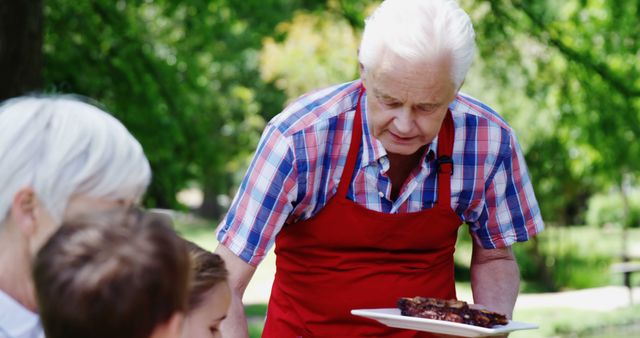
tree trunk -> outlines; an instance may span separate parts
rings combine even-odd
[[[42,88],[42,79],[43,57],[42,51],[43,39],[43,0],[0,0],[0,72],[2,79],[0,83],[0,100],[22,95]]]
[[[222,207],[219,203],[217,197],[219,193],[215,189],[211,187],[204,187],[203,192],[203,200],[202,205],[198,208],[197,213],[202,217],[213,220],[219,220],[223,212]]]
[[[218,221],[225,215],[229,207],[230,200],[225,202],[218,199],[219,196],[228,194],[232,186],[233,179],[231,174],[222,169],[222,164],[217,164],[217,169],[213,169],[206,173],[205,173],[202,185],[203,201],[200,207],[196,211],[197,214],[202,217],[213,220]],[[234,197],[233,193],[230,198]]]
[[[538,237],[534,236],[532,239],[532,245],[528,246],[529,247],[528,251],[531,256],[534,263],[539,273],[539,281],[543,283],[544,287],[548,290],[557,292],[558,288],[553,277],[553,272],[549,268],[546,263],[545,255],[541,251],[539,247],[539,242]]]

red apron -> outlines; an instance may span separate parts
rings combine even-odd
[[[367,209],[346,198],[362,140],[361,103],[363,88],[358,100],[351,143],[345,167],[336,194],[321,211],[309,219],[301,222],[285,225],[276,238],[276,273],[268,309],[266,322],[262,337],[277,338],[302,337],[432,337],[428,334],[415,331],[390,328],[373,320],[351,315],[350,309],[381,308],[395,307],[398,297],[426,296],[449,299],[456,297],[454,278],[453,254],[461,219],[450,207],[450,181],[453,168],[450,159],[453,146],[454,130],[452,117],[449,111],[439,132],[438,155],[442,165],[439,169],[437,202],[433,208],[414,213],[388,214]]]

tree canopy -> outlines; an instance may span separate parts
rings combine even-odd
[[[73,92],[94,98],[120,119],[141,142],[152,163],[154,178],[145,203],[150,206],[179,207],[175,193],[194,184],[206,193],[201,213],[217,218],[226,208],[224,196],[232,195],[267,120],[279,112],[288,101],[309,90],[358,77],[357,46],[366,16],[378,2],[366,0],[244,0],[194,0],[82,1],[54,0],[32,3],[42,7],[42,17],[29,13],[36,28],[40,19],[43,29],[41,79],[32,77],[44,92]],[[640,154],[640,104],[640,4],[636,1],[593,0],[537,1],[508,0],[459,1],[470,14],[477,33],[478,57],[462,89],[495,107],[516,130],[524,149],[544,218],[561,223],[581,222],[587,199],[595,193],[636,183]]]

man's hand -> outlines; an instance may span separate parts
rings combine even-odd
[[[256,269],[255,267],[248,264],[223,245],[219,245],[214,252],[221,256],[225,262],[226,268],[229,273],[228,280],[232,293],[232,299],[230,308],[226,319],[222,322],[221,329],[222,336],[226,338],[248,338],[248,331],[247,322],[242,301],[243,294]]]

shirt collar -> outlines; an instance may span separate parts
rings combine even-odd
[[[369,165],[374,164],[379,160],[387,155],[386,151],[383,146],[381,142],[376,139],[371,133],[368,123],[368,119],[366,105],[366,100],[367,92],[365,92],[362,98],[361,104],[362,114],[362,144],[364,145],[363,149],[364,149],[362,156],[361,167],[364,167]]]

